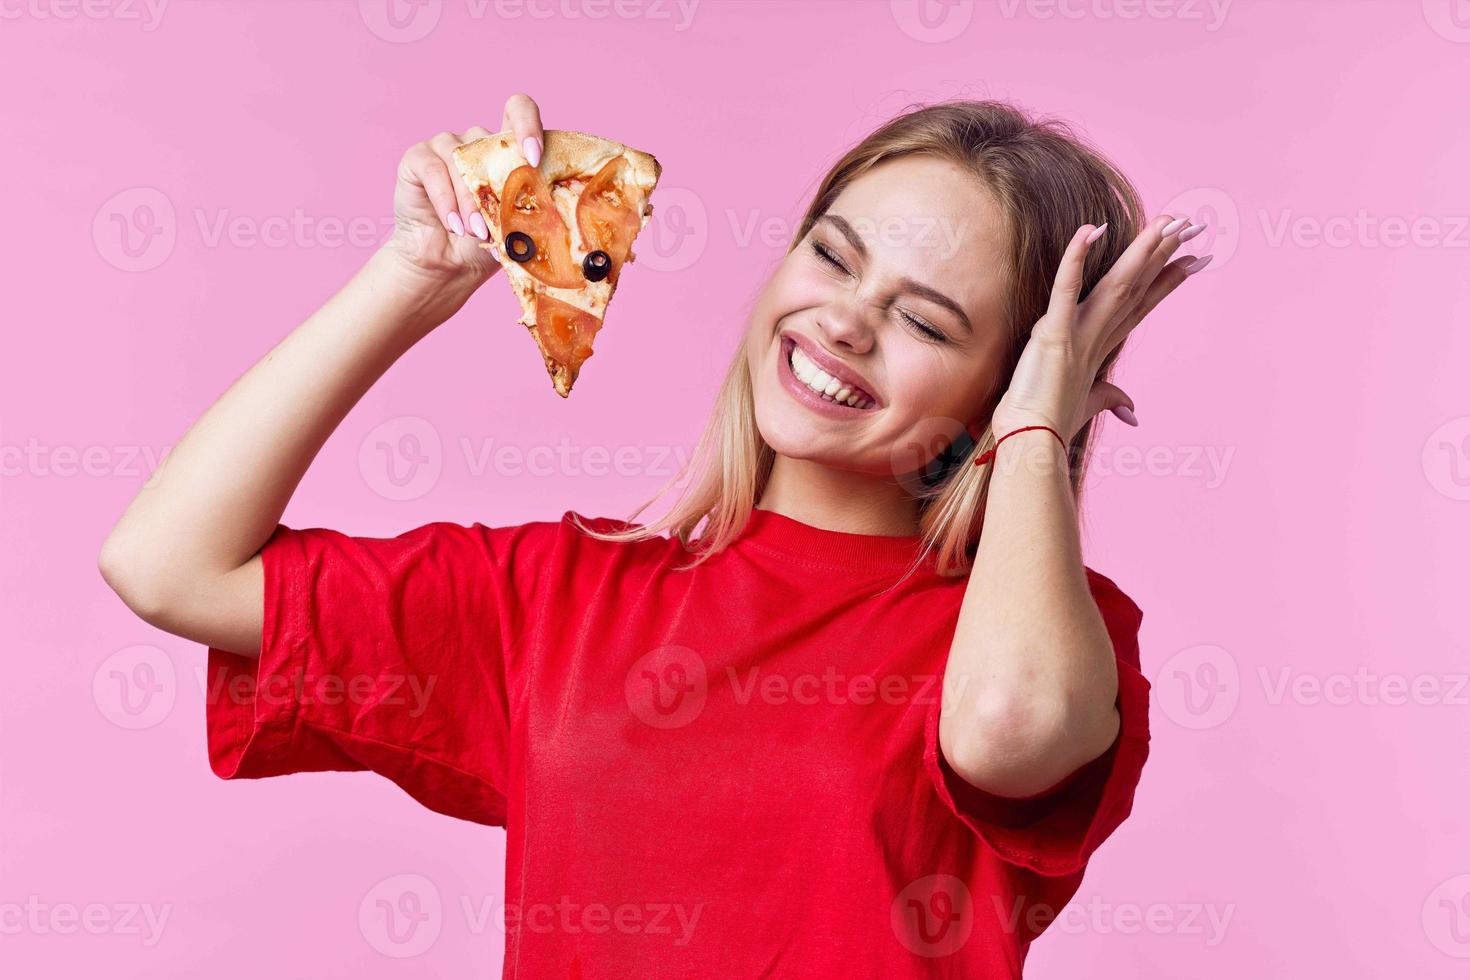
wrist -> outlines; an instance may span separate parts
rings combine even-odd
[[[1065,412],[1042,408],[1029,408],[1019,411],[998,410],[992,414],[990,425],[993,433],[998,438],[1006,433],[1023,427],[1040,425],[1053,429],[1064,439],[1068,439],[1071,435],[1059,420],[1066,416]]]
[[[376,300],[400,319],[411,332],[426,334],[451,317],[465,304],[484,277],[467,268],[425,268],[407,255],[396,241],[391,239],[371,255],[362,272]]]
[[[995,471],[1014,471],[1023,467],[1032,472],[1063,470],[1070,470],[1071,455],[1069,444],[1065,442],[1060,428],[1049,422],[1038,420],[1019,420],[991,426],[995,445],[975,461],[977,466],[988,461]]]

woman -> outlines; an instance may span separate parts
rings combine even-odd
[[[119,522],[100,556],[105,579],[150,624],[209,646],[208,748],[215,773],[229,779],[326,770],[375,770],[437,812],[507,829],[506,977],[1018,977],[1028,946],[1075,892],[1090,854],[1126,817],[1147,751],[1147,683],[1138,670],[1139,607],[1081,560],[1076,501],[1093,416],[1108,409],[1134,425],[1131,399],[1105,379],[1129,331],[1204,261],[1172,256],[1203,227],[1165,214],[1144,225],[1127,179],[1057,124],[1036,124],[1000,103],[954,102],[906,112],[848,151],[822,183],[790,250],[760,296],[695,460],[696,476],[663,519],[646,524],[576,515],[508,527],[433,523],[386,540],[278,525],[288,499],[329,433],[394,360],[457,310],[498,267],[477,245],[487,229],[449,162],[453,146],[487,132],[445,133],[409,149],[398,169],[395,234],[346,287],[242,377],[193,426]],[[503,118],[537,163],[542,129],[536,104],[517,94]]]

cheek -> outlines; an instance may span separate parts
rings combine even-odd
[[[769,279],[758,296],[752,310],[749,326],[749,358],[752,371],[756,372],[771,355],[771,347],[776,332],[786,318],[794,314],[821,306],[826,300],[831,287],[830,280],[801,266],[795,258],[788,258]]]
[[[818,307],[827,301],[833,286],[831,278],[823,275],[820,271],[812,269],[794,255],[786,259],[766,284],[757,303],[758,310],[775,320],[802,310]]]
[[[888,377],[895,404],[902,403],[905,409],[904,414],[908,419],[947,418],[967,423],[975,420],[987,407],[987,395],[992,389],[999,361],[994,357],[966,357],[962,359],[948,352],[926,348],[909,352],[905,357],[890,360]]]

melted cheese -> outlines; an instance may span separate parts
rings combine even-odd
[[[505,255],[503,243],[492,227],[492,238],[501,252],[500,263],[505,270],[525,312],[521,322],[529,325],[534,314],[535,296],[537,290],[602,319],[612,294],[612,286],[605,280],[574,289],[550,286],[530,275],[521,265]],[[587,180],[582,178],[567,178],[552,185],[552,199],[569,232],[572,258],[579,268],[589,250],[582,240],[576,217],[577,204]],[[510,172],[525,163],[517,152],[495,153],[487,163],[489,171],[485,182],[499,199]],[[640,213],[640,233],[650,219],[649,209],[645,206]],[[609,157],[598,162],[588,173],[597,173]],[[641,187],[642,197],[646,202],[647,190]]]

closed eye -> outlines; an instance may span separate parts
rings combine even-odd
[[[811,239],[810,244],[812,249],[819,257],[823,262],[837,269],[846,274],[851,274],[844,264],[829,250],[825,246],[815,239]]]
[[[899,317],[913,330],[930,340],[947,344],[949,338],[943,333],[922,320],[902,310],[898,310]],[[810,247],[822,262],[846,275],[852,274],[833,252],[814,238],[810,240]]]

